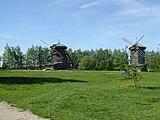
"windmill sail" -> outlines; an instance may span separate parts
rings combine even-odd
[[[130,45],[132,45],[132,42],[131,42],[125,38],[121,38]]]
[[[144,35],[135,43],[136,44],[137,44],[141,41],[144,36]]]

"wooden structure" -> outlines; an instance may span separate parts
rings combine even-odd
[[[67,48],[67,46],[63,45],[59,42],[57,44],[53,44],[52,46],[49,47],[53,50],[52,56],[52,60],[51,63],[50,63],[46,65],[46,69],[55,69],[60,70],[73,68],[74,65],[69,55],[66,50]]]
[[[124,41],[131,45],[131,47],[129,47],[130,53],[130,64],[133,65],[134,64],[140,66],[145,64],[145,56],[146,58],[145,51],[146,47],[139,43],[140,41],[144,36],[144,34],[139,40],[135,40],[137,41],[133,44],[128,40],[124,38],[123,39]]]
[[[131,56],[131,60],[130,63],[132,64],[141,65],[145,64],[145,51],[146,47],[139,43],[137,43],[135,44],[130,47],[129,48]]]

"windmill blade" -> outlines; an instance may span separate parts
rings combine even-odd
[[[122,38],[124,41],[131,45],[132,45],[132,42],[131,42],[125,38]]]
[[[60,53],[54,48],[53,48],[56,52],[57,53],[59,54],[61,58],[65,58],[60,54],[62,53]]]
[[[142,50],[137,47],[136,48],[136,49],[142,58],[143,56],[144,58],[145,54]]]
[[[143,40],[141,39],[145,36],[143,35],[135,44],[136,44],[141,40]]]
[[[142,50],[138,49],[138,53],[139,52],[141,57],[145,57],[145,54]]]
[[[48,43],[42,40],[40,40],[40,41],[49,46],[50,46]]]

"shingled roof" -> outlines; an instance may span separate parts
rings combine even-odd
[[[67,46],[64,45],[59,43],[59,42],[57,44],[53,44],[53,45],[49,47],[51,48],[62,48],[67,49]]]
[[[146,49],[146,46],[143,45],[139,43],[135,43],[137,44],[134,44],[128,49],[132,50],[130,49],[135,49],[135,46],[137,48]]]

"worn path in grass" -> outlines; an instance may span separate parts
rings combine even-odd
[[[43,119],[35,115],[29,111],[25,111],[21,109],[19,109],[15,107],[12,107],[14,106],[7,104],[9,103],[4,102],[0,102],[0,120],[49,120],[47,119]]]

